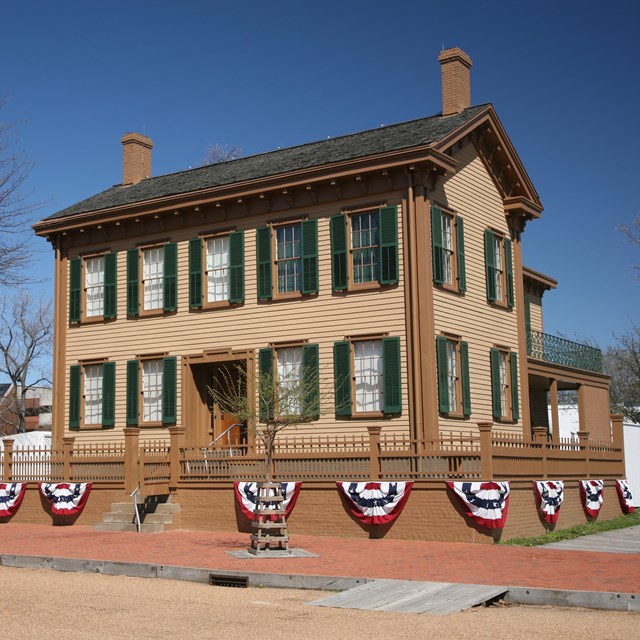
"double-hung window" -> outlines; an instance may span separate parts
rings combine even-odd
[[[259,350],[259,367],[258,385],[260,421],[264,421],[295,416],[305,421],[312,420],[319,416],[319,352],[317,344],[304,344],[300,343],[267,348]]]
[[[493,416],[496,420],[517,421],[519,416],[518,376],[517,369],[517,355],[508,349],[497,347],[491,349],[490,356],[491,371]]]
[[[80,258],[75,258],[70,261],[69,304],[69,323],[75,323],[108,319],[116,318],[117,268],[117,255],[114,251]]]
[[[292,223],[286,223],[261,227],[256,232],[258,300],[284,299],[297,296],[314,294],[318,292],[318,237],[317,220],[313,219]]]
[[[370,338],[362,337],[334,343],[334,364],[335,404],[336,414],[344,416],[399,414],[402,409],[401,385],[400,342],[398,337]]]
[[[176,423],[176,374],[176,357],[142,357],[127,362],[127,386],[126,419],[127,425],[156,426]]]
[[[487,228],[484,235],[487,299],[492,302],[512,308],[514,304],[514,282],[512,248],[512,243],[510,239]]]
[[[467,417],[471,415],[471,408],[469,374],[468,344],[457,337],[439,336],[436,339],[436,347],[438,382],[438,397],[440,413],[455,417]]]
[[[226,306],[244,301],[244,234],[241,230],[231,232],[201,237],[191,240],[189,244],[189,309]]]
[[[376,209],[361,211],[345,212],[332,217],[330,221],[332,260],[332,283],[334,292],[341,291],[367,289],[373,286],[397,284],[399,279],[398,252],[398,231],[397,210],[396,206],[386,206]]]
[[[132,249],[127,252],[127,316],[132,317],[142,315],[173,311],[177,310],[177,243],[165,243],[160,245],[148,246]]]
[[[75,430],[83,428],[110,428],[114,426],[115,395],[115,363],[106,361],[74,365],[70,367],[69,386],[69,428]]]
[[[435,284],[441,285],[445,288],[461,292],[466,291],[466,276],[464,242],[464,222],[462,217],[433,205],[431,211],[432,252],[433,274],[433,280]]]

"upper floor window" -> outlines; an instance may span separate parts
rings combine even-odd
[[[127,361],[127,386],[126,419],[127,425],[137,425],[141,423],[148,426],[154,426],[164,424],[172,424],[176,422],[176,380],[177,370],[175,357],[165,357],[161,358],[144,358]]]
[[[457,337],[437,336],[436,342],[439,412],[454,417],[468,417],[471,413],[468,348],[468,344]]]
[[[431,211],[432,251],[433,269],[433,282],[446,288],[462,292],[466,291],[466,277],[464,243],[464,222],[462,217],[433,205]]]
[[[131,317],[162,311],[175,311],[177,307],[177,243],[166,243],[161,245],[137,248],[129,250],[127,254],[127,315]]]
[[[304,220],[300,222],[267,226],[257,229],[256,238],[258,299],[266,300],[317,293],[319,287],[318,276],[318,253],[317,220]]]
[[[513,270],[512,243],[510,239],[487,228],[484,235],[487,297],[489,301],[504,305],[510,308],[514,307],[514,283]]]
[[[493,417],[497,420],[517,421],[519,416],[518,376],[517,369],[517,355],[508,349],[496,347],[491,349],[490,355],[491,371]]]
[[[395,206],[386,206],[378,209],[337,214],[331,218],[332,275],[333,291],[366,289],[372,286],[397,284],[399,279],[398,252],[398,233],[397,210]]]
[[[116,302],[117,254],[112,252],[102,254],[71,259],[70,264],[69,301],[69,322],[74,323],[86,321],[116,318]]]
[[[191,240],[189,244],[189,305],[191,309],[206,307],[226,306],[231,303],[240,303],[244,301],[244,233],[240,230]]]
[[[79,429],[83,427],[96,427],[109,428],[114,426],[115,392],[115,363],[107,361],[82,365],[74,365],[70,367],[69,386],[69,429]]]
[[[345,416],[362,415],[400,414],[402,409],[401,386],[400,342],[398,337],[386,337],[379,339],[355,339],[334,343],[334,370],[336,414]]]

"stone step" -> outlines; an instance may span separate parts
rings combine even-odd
[[[143,509],[146,513],[175,513],[180,512],[181,508],[179,503],[168,502],[166,503],[149,503],[145,505],[144,503],[138,503],[138,509],[140,513],[143,513]],[[113,513],[134,513],[134,506],[132,502],[119,502],[117,503],[112,503],[111,509]]]
[[[129,532],[137,532],[136,524],[113,522],[103,522],[95,525],[94,529],[98,531]],[[155,523],[151,524],[142,523],[140,533],[160,533],[164,531],[164,525]]]

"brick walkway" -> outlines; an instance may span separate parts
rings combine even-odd
[[[421,580],[578,590],[640,593],[640,555],[550,549],[434,542],[322,537],[292,535],[292,546],[317,554],[318,558],[258,559],[240,560],[224,552],[247,548],[249,534],[190,531],[174,531],[156,534],[98,532],[87,526],[57,527],[8,523],[0,525],[0,554],[57,557],[170,565],[243,572]]]

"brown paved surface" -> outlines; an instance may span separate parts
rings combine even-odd
[[[247,548],[249,534],[190,531],[174,531],[158,534],[97,532],[88,526],[59,527],[7,523],[0,525],[0,554],[59,557],[183,566],[244,572],[422,580],[596,591],[640,592],[640,555],[635,555],[493,545],[323,537],[292,535],[292,545],[317,554],[317,558],[257,559],[240,560],[224,552]]]

